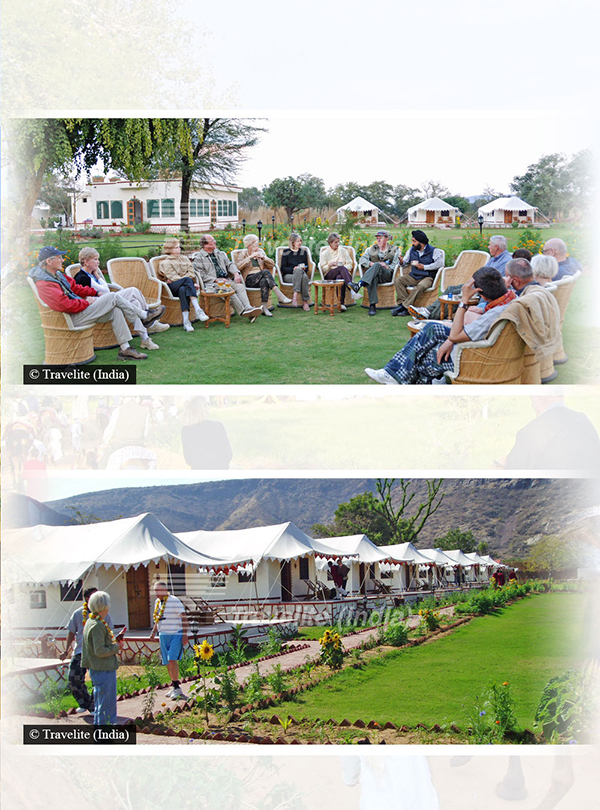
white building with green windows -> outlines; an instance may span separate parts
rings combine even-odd
[[[73,222],[75,228],[96,227],[112,230],[142,222],[150,222],[154,230],[177,232],[181,227],[181,181],[167,180],[132,182],[118,178],[93,177],[91,182],[73,204]],[[241,187],[213,184],[195,187],[190,193],[189,208],[189,229],[198,231],[224,227],[229,224],[235,225],[238,220],[238,195]]]

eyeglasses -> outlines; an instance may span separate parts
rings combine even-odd
[[[545,255],[551,253],[553,249],[549,248],[551,249],[544,249],[542,250],[542,254]]]

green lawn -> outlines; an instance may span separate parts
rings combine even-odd
[[[229,328],[220,323],[212,323],[208,329],[197,322],[194,333],[186,333],[178,326],[155,337],[161,349],[150,353],[148,360],[138,362],[137,381],[141,384],[361,384],[377,386],[364,375],[364,367],[380,368],[408,341],[407,318],[393,318],[387,309],[370,318],[366,308],[357,305],[332,317],[328,313],[276,308],[272,318],[261,317],[253,324],[240,317],[234,317]],[[21,365],[43,363],[44,340],[37,308],[28,286],[20,279],[5,291],[6,311],[12,313],[5,321],[5,346],[10,352],[6,377],[9,382],[20,382],[22,374]],[[581,307],[593,300],[593,278],[585,275],[576,285],[564,324],[564,344],[571,361],[559,368],[555,384],[586,382],[599,375],[597,344],[600,330],[581,326]],[[122,365],[125,361],[116,361],[117,349],[98,351],[95,363]]]
[[[357,719],[412,725],[422,722],[429,725],[453,722],[464,728],[468,714],[491,680],[499,684],[508,681],[516,701],[515,712],[520,726],[531,728],[542,689],[550,678],[570,668],[581,656],[584,630],[583,619],[587,596],[571,593],[535,595],[507,607],[501,614],[475,618],[470,623],[431,643],[404,651],[398,650],[360,670],[347,669],[334,678],[300,695],[287,710],[297,718],[348,720],[353,722]]]

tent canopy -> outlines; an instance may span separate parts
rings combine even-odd
[[[238,530],[222,531],[197,531],[178,533],[177,537],[196,551],[208,556],[231,562],[243,559],[251,559],[255,565],[262,559],[284,561],[311,555],[315,552],[313,542],[318,542],[322,554],[338,557],[339,552],[329,548],[326,543],[312,539],[291,522],[286,523]]]
[[[435,549],[419,549],[420,553],[424,556],[431,562],[439,566],[455,566],[456,564],[453,559],[448,556],[443,550],[437,548]]]
[[[428,565],[432,562],[425,556],[410,542],[400,544],[393,544],[385,547],[389,559],[399,563],[418,564]]]
[[[360,196],[358,196],[348,203],[338,208],[337,211],[364,212],[368,211],[379,210],[378,206],[371,203]]]
[[[78,581],[88,571],[102,567],[114,567],[126,570],[161,560],[183,563],[200,568],[218,569],[224,566],[219,559],[198,553],[172,533],[153,514],[145,513],[134,517],[98,523],[67,526],[39,525],[7,532],[4,536],[6,560],[12,582],[63,583]],[[247,554],[242,560],[248,561]]]
[[[387,551],[388,547],[378,547],[364,534],[347,536],[329,537],[323,541],[319,540],[312,540],[312,545],[317,553],[323,553],[321,550],[323,542],[327,544],[326,548],[333,549],[344,558],[354,557],[357,562],[369,564],[389,559],[389,555]]]
[[[495,210],[505,210],[509,211],[522,210],[536,210],[536,207],[530,205],[521,199],[515,196],[509,197],[502,197],[488,203],[478,208],[478,212],[485,213],[490,213]]]
[[[449,210],[460,211],[457,207],[451,205],[438,197],[434,197],[432,198],[428,198],[407,209],[407,213],[409,214],[418,210],[438,211],[445,210]]]
[[[460,549],[450,550],[444,553],[453,560],[455,565],[458,565],[466,567],[473,566],[475,563],[464,554]]]

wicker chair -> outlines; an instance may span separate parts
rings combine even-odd
[[[259,288],[244,286],[251,306],[254,307],[261,307],[261,292]],[[242,253],[243,249],[236,249],[231,252],[231,260],[237,266],[236,258]],[[274,306],[270,305],[269,310],[273,311]],[[274,275],[275,268],[270,272]]]
[[[133,257],[123,257],[107,260],[107,271],[111,283],[126,287],[135,287],[141,291],[149,308],[153,308],[159,306],[161,302],[161,291],[160,284],[157,279],[153,277],[147,263],[143,258]]]
[[[42,301],[39,295],[34,280],[29,277],[27,280],[35,297],[40,314],[45,340],[45,365],[81,365],[91,362],[96,359],[93,346],[94,330],[93,326],[78,327],[74,325],[69,314],[55,311]]]
[[[93,342],[95,350],[100,350],[117,348],[119,344],[116,340],[112,326],[112,323],[110,321],[103,323],[98,323],[93,327],[94,333]],[[64,272],[73,279],[81,268],[79,263],[69,265]],[[109,288],[115,292],[123,288],[119,284],[110,283]]]
[[[506,385],[522,383],[526,345],[517,333],[513,323],[500,318],[492,327],[487,337],[483,340],[456,344],[456,356],[454,362],[454,371],[446,373],[446,377],[454,384],[502,384]]]
[[[284,250],[288,248],[288,245],[284,245],[276,247],[275,262],[276,277],[279,279],[279,286],[282,291],[288,298],[292,298],[293,294],[293,284],[284,282],[283,279],[280,267],[282,254]],[[309,248],[305,246],[302,247],[307,251],[309,262],[308,274],[309,280],[309,294],[315,269],[315,265]],[[278,307],[291,308],[292,304],[284,304],[278,303]],[[311,307],[313,302],[309,301]]]
[[[432,284],[430,288],[421,292],[415,301],[413,305],[424,306],[428,306],[436,302],[439,296],[448,285],[445,279],[445,268],[442,266],[437,272]],[[440,249],[443,254],[443,258],[445,262],[445,251]],[[404,268],[408,274],[410,269],[410,267]],[[414,289],[414,287],[409,287],[408,290]]]
[[[347,245],[342,246],[348,251],[353,262],[353,270],[351,273],[352,278],[357,267],[356,255],[354,247]],[[322,259],[323,253],[327,246],[322,246],[320,249],[319,256],[318,269],[322,279],[325,279],[325,272],[322,266]],[[356,305],[356,301],[347,293],[345,301],[345,306],[347,307]]]
[[[179,298],[173,294],[167,284],[158,278],[158,270],[162,261],[171,257],[164,255],[160,255],[150,259],[149,277],[153,283],[159,285],[160,294],[158,303],[165,305],[165,312],[161,319],[161,321],[172,326],[183,326],[183,318]],[[191,323],[197,321],[197,317],[192,307],[189,311],[189,317]],[[205,288],[201,279],[200,279],[201,290]]]
[[[575,283],[582,273],[579,271],[572,276],[565,277],[553,283],[556,288],[555,296],[560,308],[561,318],[561,334],[563,325],[565,314]],[[561,344],[561,349],[555,353],[553,360],[554,365],[560,365],[566,363],[568,358]]]
[[[396,305],[395,285],[394,283],[397,275],[401,269],[399,265],[393,272],[392,278],[390,282],[381,283],[377,285],[378,297],[378,301],[376,305],[376,309],[393,309]],[[361,304],[362,308],[369,308],[369,302],[368,291],[366,287],[362,287],[363,294]],[[359,263],[358,267],[360,279],[363,275],[363,269]]]
[[[486,264],[490,257],[488,252],[477,250],[465,250],[459,254],[453,266],[444,268],[442,284],[442,291],[452,285],[462,285],[471,278],[474,272]]]

